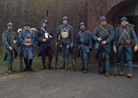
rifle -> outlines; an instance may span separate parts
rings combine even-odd
[[[14,66],[14,70],[12,71],[16,72],[15,60],[15,58],[14,49],[11,51],[13,52],[13,56]]]
[[[58,57],[58,44],[56,47],[56,57],[55,68],[57,71],[57,67]]]
[[[45,48],[45,41],[44,44],[44,53],[43,57],[45,60],[46,55]],[[47,64],[46,65],[47,67]]]
[[[117,53],[114,53],[114,57],[115,67],[115,76],[117,76]]]
[[[101,75],[101,71],[102,67],[101,61],[102,63],[105,57],[105,53],[103,50],[103,45],[101,48],[101,52],[100,56],[101,54],[100,58],[98,71],[99,75]],[[102,53],[104,52],[104,54]]]
[[[73,50],[72,59],[72,66],[74,71],[76,71],[76,50],[74,46]],[[75,64],[73,64],[73,57],[75,54]]]
[[[24,71],[23,70],[23,60],[22,62],[23,56],[23,47],[24,46],[20,45],[21,49],[21,53],[20,60],[20,72]]]

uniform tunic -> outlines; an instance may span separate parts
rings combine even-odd
[[[59,42],[59,46],[60,50],[62,53],[62,64],[64,65],[68,65],[69,57],[69,53],[71,44],[74,40],[74,34],[72,26],[71,27],[68,23],[65,27],[65,25],[60,25],[58,28],[56,40],[57,40],[59,36],[64,29],[65,33],[68,29],[69,27],[69,34],[71,34],[71,39],[67,38],[61,38]]]
[[[3,33],[2,38],[4,45],[4,62],[6,59],[10,59],[14,57],[11,55],[10,54],[10,52],[13,52],[11,51],[9,51],[9,47],[12,47],[15,51],[15,59],[17,56],[18,51],[17,46],[18,41],[17,34],[16,33],[12,31],[7,30]],[[16,44],[14,44],[10,41],[12,41],[15,40],[16,42]],[[6,55],[8,55],[9,53],[9,56]]]
[[[44,31],[44,30],[40,29],[38,31],[37,30],[36,39],[38,42],[39,49],[38,56],[41,56],[41,53],[44,49],[44,43],[40,37],[44,37],[45,32]],[[51,43],[51,41],[47,40],[46,40],[45,44],[45,48],[49,47],[52,51],[53,51]],[[54,36],[50,28],[45,28],[43,26],[43,29],[45,29],[47,32],[48,33],[52,36],[52,39],[54,39]],[[41,31],[42,31],[42,32],[41,33]]]
[[[92,35],[90,31],[86,31],[86,29],[83,30],[79,30],[81,31],[77,34],[77,37],[75,43],[76,47],[78,50],[78,56],[81,57],[82,64],[85,69],[87,69],[88,63],[89,53],[91,49],[92,51],[93,45]],[[81,43],[85,42],[84,41],[89,43],[89,45],[88,46],[83,44],[79,44],[78,43],[79,40]],[[81,34],[82,38],[80,36]]]
[[[27,58],[32,59],[34,56],[34,47],[33,49],[35,42],[35,36],[34,32],[30,30],[25,30],[24,28],[24,30],[20,32],[19,37],[19,41],[21,45],[23,45],[23,54],[24,58]],[[27,48],[24,44],[25,43],[24,39],[25,37],[28,39],[32,38],[32,41],[30,43],[32,44],[28,47]],[[19,57],[21,53],[21,48],[20,50],[20,52]],[[24,35],[23,33],[24,31]],[[26,35],[27,35],[28,36],[26,36]]]
[[[15,59],[17,57],[18,53],[17,45],[18,41],[17,34],[15,32],[8,30],[7,30],[3,33],[2,38],[2,40],[4,44],[4,61],[7,61],[7,66],[9,70],[12,66],[13,62],[13,51],[11,50],[10,52],[9,47],[12,47],[14,49],[14,53]],[[16,44],[13,44],[12,41],[15,40],[16,42]]]
[[[97,58],[101,58],[99,57],[100,55],[100,49],[101,51],[102,47],[105,52],[105,60],[108,60],[108,62],[111,56],[111,50],[112,48],[110,44],[111,42],[114,38],[114,30],[113,26],[107,24],[103,26],[108,32],[109,32],[110,36],[106,35],[108,34],[103,30],[102,29],[100,26],[97,26],[94,31],[93,34],[93,39],[96,41],[95,45],[95,57]],[[104,38],[102,39],[106,38],[108,38],[99,42],[98,40],[97,42],[97,38],[100,38],[98,37]],[[102,41],[106,41],[108,43],[104,45],[102,45]]]
[[[127,54],[130,54],[128,55],[130,56],[126,55],[126,57],[127,61],[132,60],[133,56],[132,47],[131,46],[124,43],[125,44],[118,44],[118,41],[124,31],[123,30],[123,29],[127,29],[126,30],[129,34],[129,35],[132,39],[133,37],[135,41],[135,45],[138,45],[137,38],[134,30],[133,27],[130,27],[128,26],[127,24],[124,28],[123,26],[117,27],[115,36],[114,45],[116,45],[117,43],[118,47],[118,52],[117,50],[118,54],[117,53],[118,60],[121,56],[121,54],[125,52],[122,50],[127,49],[125,50],[126,52],[124,53],[128,52]],[[126,31],[122,37],[123,40],[130,40],[129,37],[128,38]],[[120,59],[124,60],[124,57],[123,57]],[[131,32],[130,29],[131,28]]]

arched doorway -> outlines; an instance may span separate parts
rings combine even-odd
[[[135,29],[134,27],[137,36],[138,38],[138,1],[136,0],[126,0],[118,4],[109,11],[106,16],[108,18],[106,19],[110,19],[107,21],[110,21],[112,25],[116,28],[121,21],[120,20],[122,16],[126,16],[128,19],[130,24],[134,24],[135,25]],[[134,60],[133,60],[135,65],[138,65],[138,59],[137,61],[138,56],[138,52],[137,51],[134,55]]]

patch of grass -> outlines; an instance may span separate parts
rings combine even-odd
[[[35,57],[33,60],[33,65],[32,66],[35,71],[41,71],[43,67],[43,66],[42,62],[41,57]],[[0,70],[1,68],[0,73],[6,72],[4,71],[7,71],[7,66],[6,61],[3,61],[3,55],[1,52],[0,57]],[[20,69],[20,59],[18,56],[15,60],[15,63],[17,71],[21,70]],[[58,66],[62,65],[62,58],[61,53],[58,57]],[[77,58],[77,64],[75,64],[79,67],[81,64],[81,59],[79,58]],[[71,69],[72,67],[72,63],[71,56],[70,54],[69,63],[70,64],[68,64]],[[52,62],[52,67],[54,67],[56,58],[54,55]],[[46,64],[48,64],[48,57],[46,57]],[[23,67],[25,67],[24,60],[23,61]]]
[[[4,54],[0,53],[0,78],[1,76],[0,80],[3,79],[1,80],[15,78],[26,76],[30,74],[32,74],[32,72],[25,72],[21,73],[20,70],[20,59],[18,56],[15,60],[15,63],[17,72],[11,75],[5,73],[7,73],[7,66],[6,61],[3,61],[3,55]],[[44,72],[46,71],[42,71],[43,66],[42,62],[41,57],[35,57],[33,60],[32,68],[35,70],[35,74],[37,72]],[[78,68],[82,67],[81,58],[79,58],[77,57],[76,65],[77,67]],[[58,60],[58,66],[62,65],[62,58],[61,53],[59,53]],[[69,61],[69,65],[68,63],[69,68],[73,69],[72,68],[72,54],[70,54]],[[52,61],[52,66],[54,69],[56,58],[55,54]],[[89,63],[95,62],[92,64],[97,64],[95,63],[96,61],[92,56],[89,61]],[[48,62],[48,57],[46,57],[46,65]],[[23,66],[25,69],[24,59],[23,61]],[[74,63],[76,62],[74,61],[73,61]]]

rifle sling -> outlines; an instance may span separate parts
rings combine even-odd
[[[105,31],[108,36],[110,36],[109,32],[101,25],[99,26]]]

